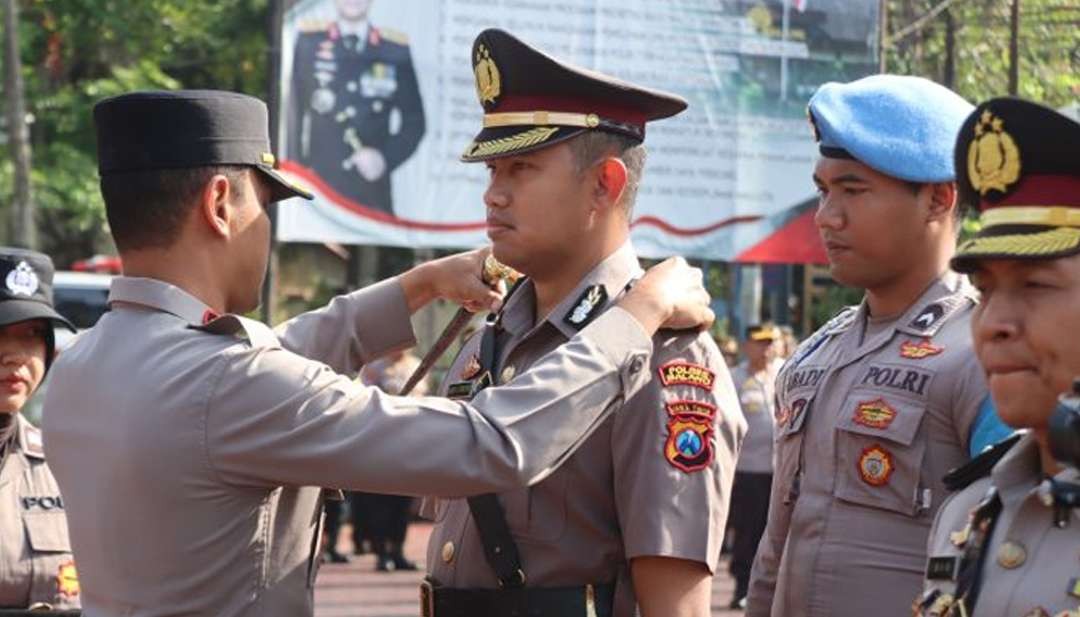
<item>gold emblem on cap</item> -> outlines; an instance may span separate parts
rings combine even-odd
[[[276,159],[273,154],[269,153],[261,153],[261,159],[262,163],[269,165],[274,165]]]
[[[1026,550],[1023,545],[1018,542],[1009,540],[1002,544],[998,551],[997,557],[997,561],[1000,566],[1007,569],[1014,569],[1022,565],[1026,560]]]
[[[1004,130],[1002,119],[995,117],[989,110],[985,110],[974,128],[976,137],[969,146],[967,164],[971,184],[982,196],[991,190],[1005,192],[1009,186],[1019,180],[1021,169],[1021,159],[1019,149],[1010,134]]]
[[[480,44],[477,49],[474,67],[477,95],[482,105],[494,104],[501,91],[501,82],[499,70],[491,56],[489,51],[484,44]]]
[[[599,115],[592,113],[586,115],[586,126],[589,128],[595,128],[600,125],[600,120]]]

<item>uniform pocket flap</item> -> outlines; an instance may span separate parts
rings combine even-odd
[[[29,542],[33,550],[39,552],[58,552],[69,553],[71,550],[65,513],[63,511],[51,512],[31,513],[24,515],[23,519],[27,531]]]
[[[924,405],[875,391],[856,391],[845,400],[845,408],[837,424],[837,429],[886,440],[908,446],[912,443],[925,413]]]

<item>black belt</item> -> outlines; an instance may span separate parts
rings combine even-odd
[[[510,589],[466,589],[439,587],[426,580],[421,584],[421,617],[612,617],[614,601],[614,584],[567,587],[525,587]]]

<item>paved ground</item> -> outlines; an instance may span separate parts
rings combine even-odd
[[[378,573],[374,571],[374,557],[369,554],[352,558],[352,563],[344,565],[324,564],[319,574],[315,595],[316,605],[316,617],[416,617],[418,613],[418,585],[421,575],[414,572],[392,573]],[[728,617],[742,614],[725,608],[732,594],[733,582],[724,572],[716,578],[714,585],[713,617]],[[422,564],[430,528],[428,524],[415,524],[410,527],[406,548],[407,557]],[[342,530],[342,539],[348,537],[348,527]]]

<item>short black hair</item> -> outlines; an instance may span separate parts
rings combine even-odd
[[[570,147],[574,157],[576,169],[579,174],[607,156],[614,156],[623,161],[627,169],[627,180],[621,203],[628,217],[632,214],[646,159],[646,151],[644,145],[638,140],[615,133],[600,131],[587,131],[569,140]]]
[[[200,192],[213,176],[220,174],[225,176],[238,196],[243,196],[243,177],[249,167],[240,165],[228,165],[172,169],[148,170],[108,174],[100,178],[100,186],[105,205],[107,218],[115,244],[121,252],[155,247],[164,248],[170,246],[176,239]]]

